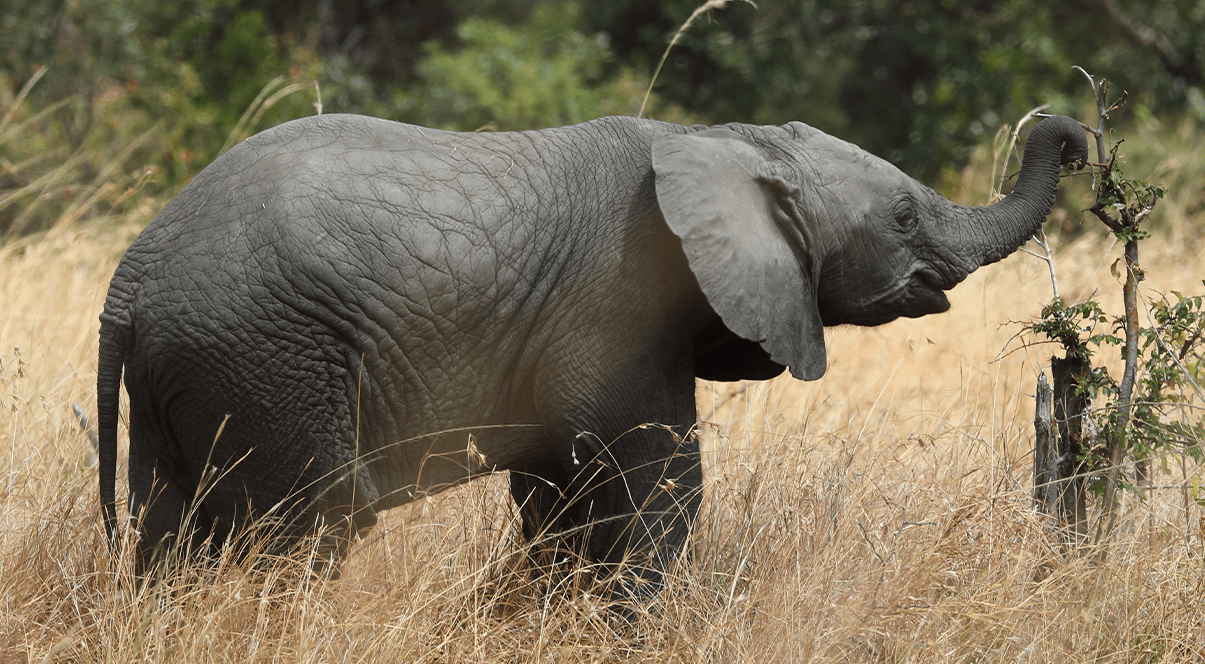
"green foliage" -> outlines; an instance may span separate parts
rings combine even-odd
[[[1199,461],[1205,460],[1201,442],[1205,440],[1205,423],[1198,418],[1184,418],[1179,421],[1168,421],[1168,416],[1192,400],[1189,396],[1195,384],[1199,385],[1202,377],[1202,336],[1205,332],[1205,314],[1202,295],[1187,297],[1173,290],[1174,303],[1165,299],[1151,304],[1151,311],[1154,327],[1139,329],[1140,342],[1139,351],[1144,374],[1140,381],[1141,399],[1136,402],[1134,412],[1135,432],[1130,439],[1132,454],[1139,459],[1158,455],[1162,450],[1183,450]]]
[[[1128,442],[1131,455],[1137,459],[1159,458],[1165,464],[1169,454],[1188,454],[1198,461],[1205,461],[1205,424],[1186,408],[1205,368],[1205,296],[1186,296],[1173,290],[1174,302],[1164,299],[1150,303],[1150,312],[1154,326],[1138,328],[1138,393],[1132,400],[1131,418],[1123,429],[1118,417],[1121,396],[1118,384],[1104,367],[1094,367],[1077,387],[1096,404],[1090,415],[1102,438],[1117,437]],[[1125,316],[1108,316],[1093,299],[1069,306],[1057,299],[1042,309],[1041,320],[1027,328],[1062,344],[1067,354],[1087,358],[1105,346],[1119,347],[1125,359]],[[1089,466],[1100,468],[1106,463],[1097,450],[1090,452]],[[1092,488],[1099,493],[1104,481],[1092,483]]]
[[[1056,298],[1042,309],[1040,321],[1027,328],[1052,340],[1061,343],[1066,353],[1086,360],[1092,356],[1092,347],[1105,340],[1098,335],[1092,335],[1086,341],[1082,335],[1094,331],[1097,325],[1107,323],[1107,318],[1096,301],[1090,300],[1069,306],[1065,306],[1060,298]]]
[[[1160,0],[1154,3],[1143,0],[1118,0],[1115,5],[1125,17],[1115,16],[1107,4],[1081,0],[1079,11],[1100,17],[1083,27],[1097,30],[1101,46],[1092,50],[1089,70],[1111,72],[1111,78],[1133,94],[1139,94],[1139,103],[1151,111],[1162,112],[1170,111],[1187,112],[1199,121],[1205,120],[1205,41],[1199,37],[1205,32],[1205,3],[1200,0]]]
[[[565,31],[562,26],[574,24],[574,5],[538,7],[526,24],[512,28],[490,19],[468,18],[456,30],[462,45],[454,53],[437,42],[427,44],[427,56],[418,67],[419,78],[424,84],[417,96],[418,114],[431,124],[470,131],[487,126],[493,129],[511,129],[572,123],[588,119],[598,103],[584,82],[597,77],[606,52],[599,44],[574,31]]]
[[[758,0],[756,9],[742,3],[732,3],[686,35],[667,63],[657,87],[668,100],[718,121],[777,123],[798,119],[854,142],[924,180],[934,181],[945,168],[961,169],[969,157],[969,147],[986,142],[997,127],[1046,102],[1054,101],[1054,112],[1073,112],[1083,83],[1070,68],[1074,62],[1105,73],[1133,95],[1144,113],[1191,110],[1199,120],[1205,119],[1202,77],[1205,49],[1205,1],[1173,0],[1157,3],[1119,0],[1121,16],[1090,0],[1051,3],[1034,0],[1004,0],[974,3],[933,0],[843,2],[836,0]],[[618,62],[650,67],[685,16],[699,3],[689,0],[648,3],[640,0],[614,0],[585,6],[586,26],[609,34]],[[1175,53],[1166,56],[1160,49],[1165,37]]]
[[[759,2],[756,9],[738,2],[715,14],[715,20],[684,36],[677,54],[672,54],[657,88],[669,99],[689,109],[702,108],[715,120],[778,123],[799,119],[854,142],[924,179],[933,180],[947,167],[962,168],[971,147],[987,140],[999,125],[1072,88],[1071,51],[1063,45],[1054,26],[1074,12],[1049,3],[1019,0],[985,3],[959,3],[936,0],[901,3],[881,1],[852,3],[824,0],[789,2]],[[657,4],[658,10],[636,0],[592,4],[588,12],[592,27],[608,30],[620,60],[637,53],[656,52],[695,3],[685,0]]]
[[[205,58],[210,64],[202,68],[198,62],[193,62],[204,78],[206,90],[209,94],[227,99],[229,103],[224,106],[223,111],[236,117],[252,102],[264,85],[276,75],[280,68],[279,57],[262,13],[257,11],[245,11],[237,14],[223,32],[221,38]]]
[[[1134,179],[1126,178],[1121,168],[1122,161],[1117,153],[1121,140],[1113,146],[1109,164],[1097,177],[1093,187],[1097,193],[1097,200],[1093,209],[1098,215],[1115,213],[1119,223],[1110,225],[1115,237],[1124,242],[1137,242],[1149,238],[1149,233],[1141,228],[1140,224],[1166,194],[1165,187]]]
[[[622,104],[629,91],[600,82],[600,73],[611,55],[602,41],[565,28],[577,23],[577,6],[572,3],[536,6],[527,22],[512,28],[494,19],[468,18],[458,26],[459,47],[453,50],[436,41],[425,46],[427,54],[417,67],[420,85],[400,97],[399,112],[417,123],[461,130],[514,130],[576,123],[602,116],[607,108]]]

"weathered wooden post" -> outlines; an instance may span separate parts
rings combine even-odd
[[[1053,423],[1052,407],[1053,391],[1048,382],[1044,372],[1040,372],[1035,395],[1035,439],[1033,469],[1033,497],[1036,509],[1050,516],[1052,525],[1058,525],[1058,516],[1057,461],[1058,457],[1056,433]]]

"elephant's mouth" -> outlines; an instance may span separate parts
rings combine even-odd
[[[945,292],[963,280],[956,275],[948,275],[920,261],[915,261],[902,275],[891,279],[890,287],[867,292],[833,285],[839,281],[835,278],[821,279],[822,285],[831,287],[821,292],[819,299],[821,318],[825,326],[848,324],[863,326],[878,326],[902,317],[913,318],[949,311],[951,304]]]
[[[945,278],[930,270],[919,270],[914,272],[908,289],[909,301],[907,307],[909,311],[904,316],[914,318],[930,314],[941,313],[949,310],[951,306],[946,293],[962,280]]]
[[[881,325],[901,317],[916,318],[949,310],[951,305],[939,280],[916,271],[906,279],[899,281],[896,288],[873,297],[858,301],[856,305],[840,311],[821,312],[825,325],[848,324],[863,326],[874,326]]]
[[[936,291],[949,291],[965,279],[969,272],[958,269],[943,271],[936,269],[929,265],[918,265],[913,268],[912,278],[914,282],[918,282],[925,288]]]
[[[912,300],[907,312],[903,314],[905,317],[916,318],[931,314],[942,313],[949,310],[951,305],[944,291],[939,289],[924,288],[915,290],[912,295]]]

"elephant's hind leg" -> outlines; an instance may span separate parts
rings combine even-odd
[[[200,506],[192,507],[197,486],[172,450],[179,448],[170,432],[164,431],[158,418],[147,417],[146,413],[132,398],[130,414],[130,452],[129,459],[130,513],[136,533],[135,569],[140,575],[156,563],[170,559],[174,554],[187,555],[203,553],[214,523]]]

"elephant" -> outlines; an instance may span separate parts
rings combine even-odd
[[[622,570],[623,588],[661,586],[668,566],[684,558],[703,487],[695,399],[696,380],[764,380],[788,370],[796,379],[817,380],[827,369],[824,326],[869,325],[947,311],[947,292],[978,267],[1004,259],[1036,233],[1053,205],[1062,168],[1086,162],[1087,146],[1082,125],[1060,115],[1045,118],[1030,131],[1019,176],[1009,196],[987,207],[967,207],[949,201],[880,158],[805,124],[689,126],[629,117],[608,117],[570,126],[520,132],[456,133],[356,115],[326,114],[290,121],[248,138],[203,169],[137,237],[116,267],[101,314],[97,384],[102,512],[110,540],[118,531],[115,490],[119,397],[122,378],[129,396],[129,512],[140,520],[136,558],[145,566],[176,546],[211,547],[236,542],[244,526],[275,518],[274,543],[316,534],[332,566],[377,520],[379,512],[485,474],[507,471],[523,535],[571,551],[606,573]]]

